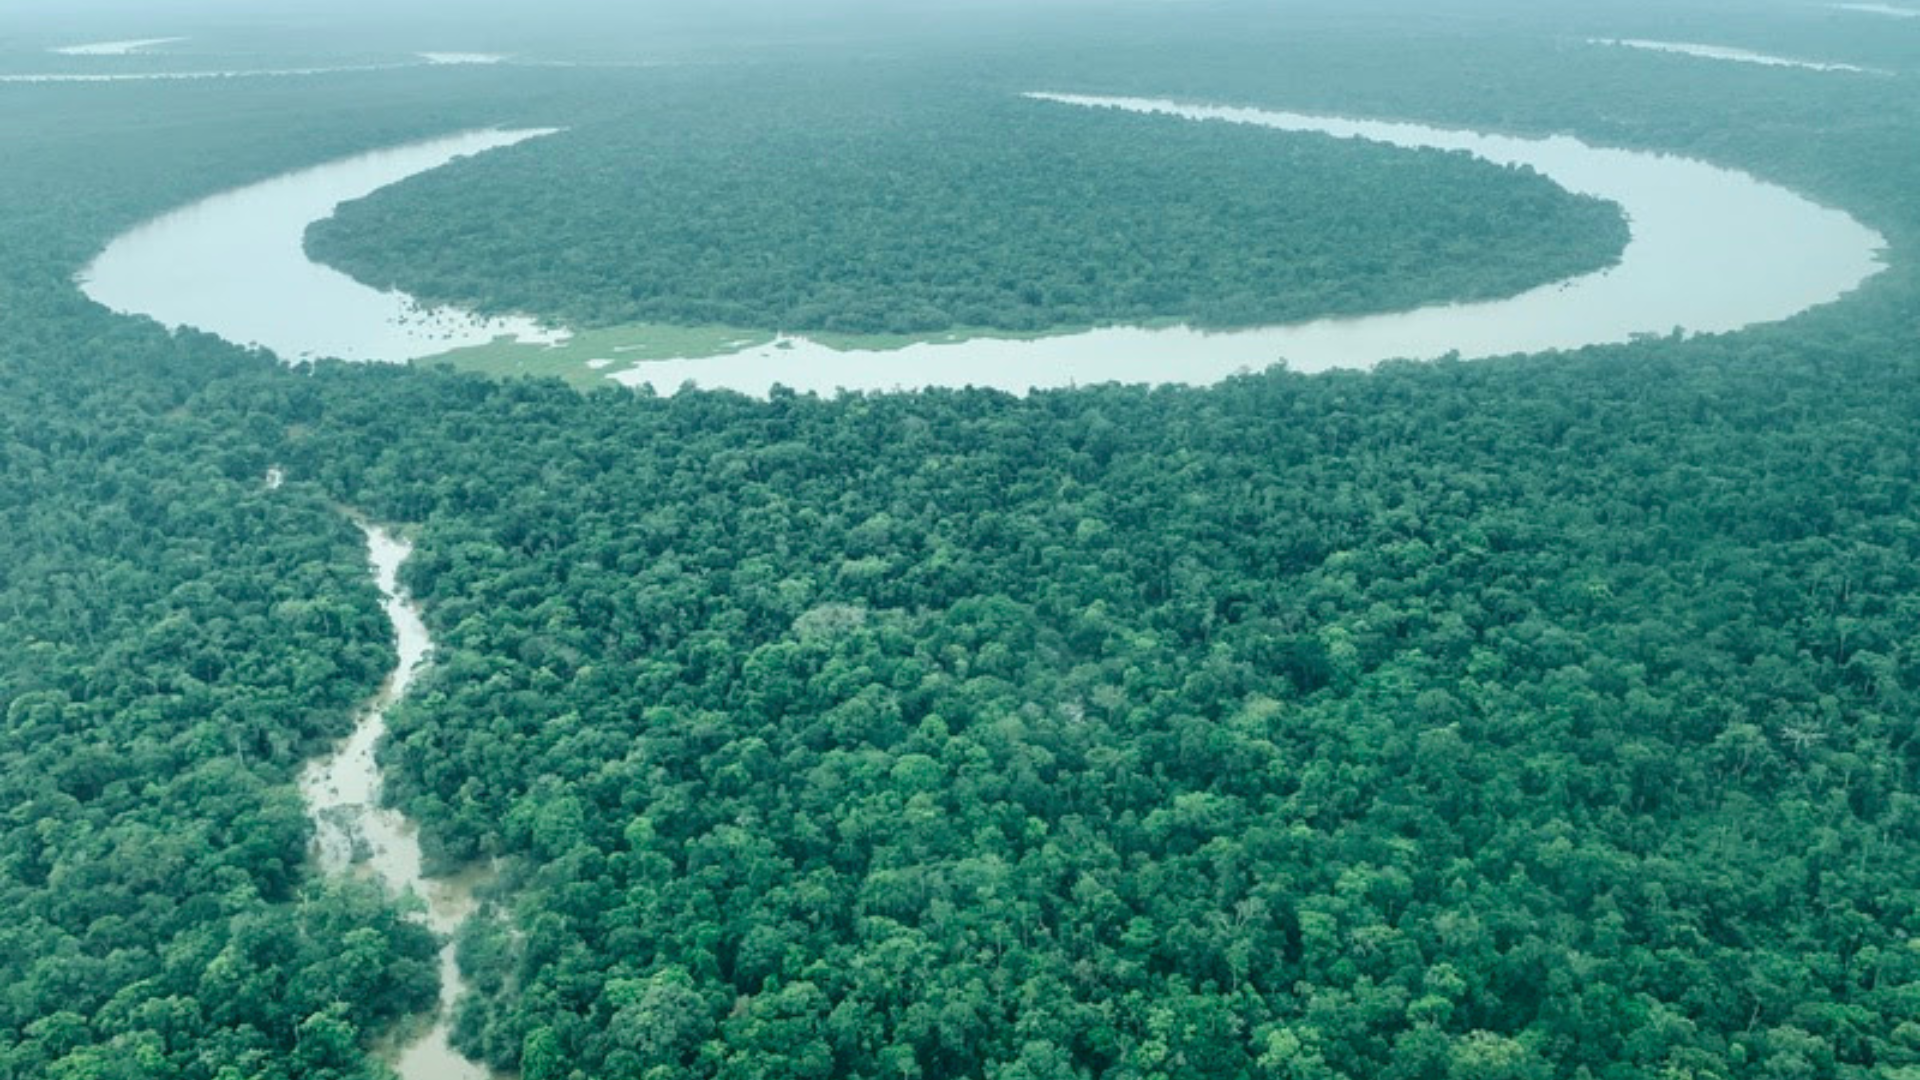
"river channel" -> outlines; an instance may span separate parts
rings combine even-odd
[[[1436,305],[1372,316],[1330,319],[1232,332],[1112,327],[1026,340],[979,338],[885,350],[841,350],[795,336],[723,356],[652,361],[608,373],[620,382],[669,394],[687,382],[764,396],[774,384],[821,392],[975,385],[1014,391],[1111,381],[1204,384],[1281,361],[1302,372],[1369,367],[1385,359],[1475,358],[1570,349],[1674,332],[1717,333],[1784,319],[1843,295],[1883,268],[1884,238],[1846,214],[1744,173],[1672,155],[1594,147],[1568,136],[1533,138],[1152,99],[1033,94],[1035,108],[1102,108],[1467,153],[1498,165],[1532,167],[1570,191],[1618,203],[1630,222],[1631,238],[1617,266],[1494,301]],[[216,195],[119,236],[78,278],[89,295],[110,308],[265,346],[289,361],[325,355],[355,360],[406,361],[505,336],[538,343],[565,336],[527,319],[488,320],[450,309],[426,309],[403,294],[375,290],[305,258],[304,230],[345,202],[456,159],[548,134],[545,130],[474,132],[356,156]]]
[[[1030,96],[1051,104],[1127,111],[1372,141],[1402,148],[1462,151],[1496,164],[1533,168],[1568,190],[1617,203],[1628,218],[1632,235],[1618,265],[1493,301],[1434,305],[1381,315],[1327,319],[1234,332],[1116,327],[1032,340],[977,339],[956,344],[923,344],[886,352],[840,352],[798,337],[729,356],[646,364],[615,374],[616,380],[669,393],[686,381],[763,395],[777,382],[797,390],[876,389],[975,384],[1014,390],[1112,381],[1205,384],[1283,360],[1296,372],[1368,367],[1388,359],[1435,359],[1451,353],[1470,359],[1626,342],[1640,335],[1725,332],[1784,319],[1838,298],[1883,268],[1884,238],[1847,215],[1741,172],[1679,157],[1591,146],[1571,137],[1527,138],[1256,109],[1183,104],[1165,100],[1042,94]]]
[[[260,345],[290,362],[326,356],[359,361],[403,361],[510,336],[533,342],[553,338],[531,319],[483,319],[455,309],[423,306],[402,293],[372,289],[336,270],[308,260],[303,238],[310,223],[331,216],[339,204],[470,155],[494,150],[553,133],[552,129],[474,131],[373,152],[252,184],[160,216],[117,237],[77,278],[87,295],[115,311],[149,316],[170,327],[193,326],[242,345]]]
[[[432,644],[418,607],[399,585],[398,570],[412,551],[405,539],[370,523],[357,521],[368,542],[371,567],[397,641],[397,667],[361,714],[351,735],[332,755],[312,763],[300,776],[300,787],[315,827],[315,857],[322,870],[331,874],[361,874],[379,881],[395,896],[412,891],[425,902],[424,923],[447,940],[440,953],[441,997],[430,1027],[394,1049],[390,1059],[403,1080],[484,1080],[490,1073],[456,1053],[450,1045],[453,1003],[465,990],[451,937],[475,908],[474,889],[485,877],[484,871],[453,878],[426,877],[415,825],[396,811],[380,806],[382,779],[374,755],[387,730],[387,713],[402,700],[426,663]]]

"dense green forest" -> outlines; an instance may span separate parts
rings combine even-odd
[[[445,663],[396,726],[404,805],[427,822],[450,866],[486,852],[516,856],[520,940],[477,926],[468,953],[495,996],[467,1013],[467,1045],[530,1076],[1240,1076],[1831,1075],[1920,1062],[1905,1037],[1920,979],[1912,876],[1920,536],[1914,532],[1914,343],[1815,343],[1613,351],[1557,362],[1391,368],[1371,376],[1258,376],[1205,392],[1114,388],[1016,399],[970,392],[838,401],[688,395],[661,402],[394,372],[297,451],[301,468],[428,526],[409,578],[435,614]],[[345,445],[396,405],[415,417],[362,473]]]
[[[213,410],[190,407],[201,381],[258,370],[225,348],[155,342],[138,333],[72,343],[40,338],[49,328],[1,316],[0,487],[7,494],[0,522],[0,807],[0,1075],[20,1078],[353,1076],[359,1035],[431,1005],[438,990],[432,938],[368,887],[306,879],[307,817],[289,781],[306,758],[346,731],[350,710],[392,660],[353,532],[320,497],[267,497],[258,422],[221,428],[254,412],[254,401],[212,387]],[[95,364],[97,380],[46,379],[42,364]]]
[[[359,536],[324,492],[294,484],[269,494],[263,482],[282,431],[313,410],[287,397],[299,384],[266,359],[198,334],[174,335],[104,315],[65,280],[101,227],[129,223],[217,176],[270,172],[383,131],[411,135],[445,116],[370,123],[356,100],[305,111],[304,140],[261,138],[284,118],[292,97],[265,92],[240,109],[212,88],[184,88],[144,107],[94,95],[60,97],[61,109],[0,107],[10,159],[0,183],[0,515],[0,971],[0,1076],[12,1080],[187,1077],[226,1080],[386,1077],[364,1050],[374,1035],[432,1005],[438,993],[437,944],[372,886],[318,879],[306,867],[310,827],[292,780],[301,766],[348,730],[353,712],[394,660]],[[100,170],[100,141],[122,146],[141,170]]]
[[[359,149],[478,123],[562,123],[670,92],[689,71],[401,72],[301,83],[0,90],[0,597],[0,1078],[384,1078],[374,1046],[434,998],[433,943],[393,899],[313,873],[293,774],[346,726],[392,660],[348,506],[410,528],[417,550],[406,571],[441,649],[385,750],[391,785],[442,868],[503,856],[497,908],[459,942],[477,993],[462,1006],[459,1043],[525,1080],[694,1077],[1287,1078],[1854,1078],[1920,1076],[1920,529],[1920,291],[1903,254],[1920,235],[1920,99],[1909,88],[1565,49],[1562,24],[1501,9],[1507,22],[1313,13],[1267,28],[1251,16],[1115,19],[1087,50],[1003,42],[979,61],[930,51],[927,70],[979,85],[1176,94],[1583,136],[1734,161],[1855,212],[1894,240],[1894,267],[1853,298],[1774,328],[1549,356],[1308,377],[1276,369],[1205,389],[1095,387],[1022,397],[968,390],[864,396],[639,395],[416,369],[330,365],[290,373],[267,356],[105,314],[68,279],[114,231],[194,195]],[[1885,64],[1889,40],[1786,14],[1766,26]],[[864,86],[853,64],[818,57],[802,73]]]
[[[1375,144],[1075,108],[1018,97],[1021,85],[994,88],[897,61],[823,81],[810,70],[666,78],[616,111],[533,146],[420,177],[349,205],[309,231],[309,251],[363,280],[425,298],[498,312],[524,311],[580,328],[640,322],[785,330],[916,334],[963,328],[1021,331],[1172,319],[1217,329],[1413,307],[1426,302],[1500,297],[1612,264],[1628,236],[1617,207],[1567,192],[1531,171],[1498,168],[1457,153],[1397,151]]]

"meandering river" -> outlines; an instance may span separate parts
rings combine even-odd
[[[1111,381],[1204,384],[1283,360],[1300,371],[1369,367],[1388,358],[1484,357],[1576,348],[1674,332],[1717,333],[1788,318],[1845,294],[1883,268],[1884,238],[1849,216],[1747,174],[1680,157],[1591,146],[1569,136],[1534,138],[1153,99],[1034,94],[1035,107],[1103,108],[1468,153],[1493,163],[1534,168],[1569,190],[1618,203],[1630,221],[1632,238],[1617,266],[1501,299],[1231,332],[1113,327],[1030,340],[976,339],[887,350],[838,350],[795,336],[725,356],[649,362],[610,374],[617,381],[670,393],[687,381],[764,396],[774,384],[821,392],[975,385],[1014,391]],[[508,335],[536,341],[557,338],[530,320],[484,320],[450,309],[423,310],[404,294],[377,291],[305,259],[304,229],[347,201],[463,156],[525,141],[546,131],[486,131],[360,155],[216,195],[118,237],[79,278],[89,295],[111,308],[266,346],[290,361],[317,356],[401,362]]]
[[[396,896],[412,890],[425,901],[424,922],[448,940],[440,953],[441,993],[438,1012],[427,1030],[395,1050],[393,1063],[403,1080],[485,1080],[489,1072],[456,1053],[449,1044],[453,1003],[465,990],[450,937],[475,908],[473,889],[484,876],[484,870],[456,878],[430,878],[423,873],[422,856],[414,824],[396,811],[379,806],[383,781],[374,754],[387,729],[386,715],[403,698],[426,663],[432,644],[418,608],[399,585],[398,570],[412,551],[407,541],[377,526],[358,521],[369,545],[370,561],[398,646],[398,666],[363,711],[351,735],[332,755],[311,764],[300,777],[300,787],[315,825],[315,858],[325,873],[363,873],[383,883]],[[278,486],[277,470],[269,476],[269,487]]]
[[[305,256],[304,235],[310,223],[331,216],[339,204],[464,157],[554,133],[552,129],[476,131],[368,153],[250,185],[170,212],[118,236],[77,278],[88,296],[116,311],[149,316],[170,327],[193,326],[242,345],[260,345],[291,361],[330,356],[350,360],[404,361],[506,336],[541,342],[554,336],[529,319],[483,319],[455,309],[425,307],[402,293],[372,289]]]
[[[1454,353],[1468,359],[1624,342],[1645,334],[1724,332],[1784,319],[1843,295],[1883,268],[1884,238],[1847,215],[1740,172],[1674,156],[1594,147],[1567,136],[1538,139],[1441,129],[1417,124],[1335,118],[1259,109],[1182,104],[1168,100],[1039,94],[1039,101],[1368,140],[1402,148],[1462,151],[1496,164],[1531,167],[1571,191],[1618,203],[1630,221],[1631,239],[1617,266],[1494,301],[1432,305],[1407,311],[1228,332],[1118,327],[1028,341],[977,340],[956,344],[924,344],[890,352],[838,352],[804,339],[788,339],[731,356],[641,365],[614,377],[667,394],[686,381],[764,395],[775,382],[800,390],[869,389],[975,384],[1012,390],[1111,381],[1204,384],[1283,360],[1304,372],[1370,367],[1386,358],[1431,359]]]

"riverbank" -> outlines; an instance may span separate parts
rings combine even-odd
[[[306,258],[302,241],[309,223],[331,215],[339,204],[470,155],[502,149],[556,132],[555,128],[473,131],[371,152],[239,188],[164,214],[118,236],[75,279],[90,298],[117,312],[148,316],[169,327],[196,326],[239,344],[266,347],[288,362],[328,357],[364,361],[401,361],[507,337],[549,345],[565,337],[527,318],[481,318],[456,309],[425,307],[403,293],[374,289]]]

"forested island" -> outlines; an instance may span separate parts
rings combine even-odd
[[[1075,110],[967,81],[884,66],[829,80],[755,68],[738,76],[659,79],[661,90],[531,147],[418,178],[347,206],[309,231],[309,252],[364,281],[491,313],[529,312],[580,329],[634,323],[732,326],[751,330],[922,335],[958,329],[1032,333],[1081,326],[1176,321],[1216,329],[1410,308],[1434,301],[1495,298],[1611,265],[1627,241],[1627,226],[1614,206],[1568,193],[1537,174],[1478,163],[1463,153],[1408,152],[1345,139],[1282,137],[1245,127]]]
[[[350,507],[406,530],[416,551],[404,571],[441,651],[393,722],[389,785],[442,871],[497,857],[504,874],[458,944],[472,986],[455,1035],[468,1054],[527,1080],[712,1077],[1250,1078],[1908,1080],[1920,1072],[1920,638],[1920,291],[1905,254],[1920,237],[1920,97],[1908,87],[1560,49],[1566,14],[1382,18],[1331,9],[1271,25],[1246,14],[1116,17],[1092,50],[1004,44],[977,84],[1144,90],[1549,132],[1733,161],[1863,215],[1892,241],[1891,268],[1856,295],[1787,323],[1709,339],[1675,335],[1570,354],[1308,376],[1278,366],[1205,389],[1094,386],[1022,397],[968,389],[869,395],[640,394],[426,368],[281,363],[270,355],[112,315],[82,299],[70,277],[114,233],[181,201],[345,153],[481,124],[565,124],[625,92],[666,96],[686,70],[414,71],[150,88],[0,87],[0,322],[0,1079],[386,1080],[385,1048],[434,1002],[436,943],[399,898],[315,871],[293,776],[347,729],[394,660]],[[1788,13],[1754,33],[1822,37],[1880,67],[1901,63],[1892,36]],[[971,65],[931,47],[911,64],[944,81]],[[827,54],[803,70],[827,85],[856,65]]]

